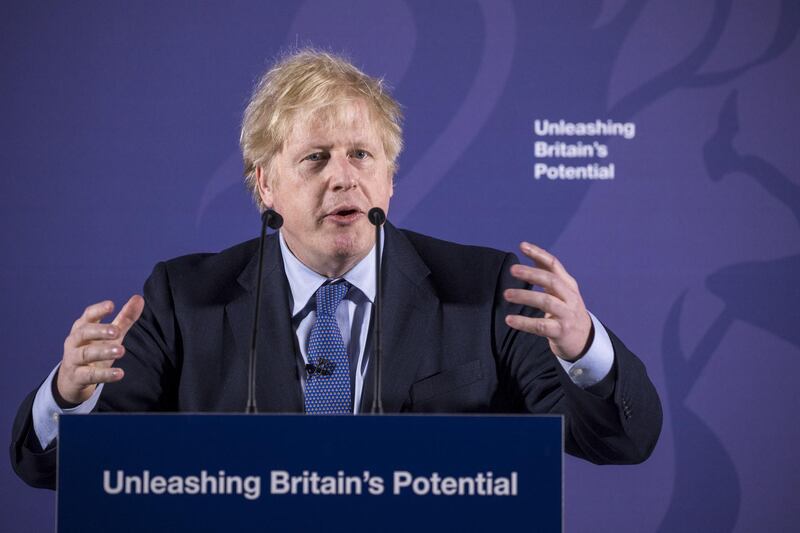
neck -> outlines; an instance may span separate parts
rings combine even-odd
[[[357,256],[337,256],[315,257],[311,255],[301,253],[297,253],[288,240],[285,240],[286,245],[292,255],[304,265],[321,276],[330,279],[339,278],[351,270],[362,260],[369,254],[370,249],[364,253]]]
[[[298,259],[311,269],[322,276],[331,279],[337,278],[341,277],[355,267],[366,255],[354,258],[343,259],[340,261],[336,261],[340,258],[327,258],[328,260],[323,262],[311,263],[307,262],[302,258],[298,257]]]

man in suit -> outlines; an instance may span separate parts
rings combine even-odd
[[[245,112],[241,138],[247,182],[259,207],[279,211],[286,222],[266,243],[257,378],[258,404],[263,412],[358,413],[371,403],[370,331],[375,289],[374,229],[365,216],[372,206],[388,212],[397,157],[402,147],[399,107],[379,81],[364,74],[342,58],[306,49],[280,61],[262,78]],[[537,266],[519,265],[514,255],[485,248],[464,246],[397,229],[387,222],[383,230],[384,405],[387,412],[521,412],[565,414],[566,451],[598,463],[632,463],[649,457],[661,428],[661,405],[641,362],[585,308],[577,284],[555,257],[529,242],[519,247]],[[57,417],[61,412],[116,411],[242,411],[245,405],[248,349],[257,278],[257,241],[249,241],[217,254],[192,255],[158,264],[145,285],[144,297],[133,296],[109,325],[100,322],[114,310],[111,301],[89,305],[65,341],[63,359],[44,383],[23,402],[15,422],[11,453],[16,472],[33,486],[54,487]]]

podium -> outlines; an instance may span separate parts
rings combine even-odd
[[[231,531],[326,532],[524,531],[561,532],[563,521],[563,421],[560,416],[398,415],[333,416],[217,414],[92,414],[60,417],[57,502],[57,532],[226,532]]]

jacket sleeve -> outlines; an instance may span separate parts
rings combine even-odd
[[[662,424],[662,412],[660,400],[642,362],[607,328],[614,350],[614,364],[609,374],[600,382],[586,389],[577,386],[565,372],[550,349],[546,338],[514,330],[506,325],[505,318],[507,314],[521,314],[529,316],[542,316],[542,311],[506,302],[502,295],[506,288],[530,288],[510,275],[509,269],[518,259],[510,253],[502,264],[495,295],[494,338],[499,367],[514,394],[527,412],[564,414],[565,450],[569,453],[597,464],[617,464],[640,463],[649,457],[658,439]]]
[[[115,364],[126,371],[123,381],[105,385],[96,407],[96,411],[119,411],[134,412],[175,410],[175,346],[180,341],[176,331],[170,290],[165,264],[159,263],[145,284],[144,294],[146,304],[142,315],[123,339],[127,354]],[[38,388],[27,396],[20,406],[13,425],[10,453],[12,467],[19,477],[33,487],[55,489],[57,465],[57,439],[42,451],[33,426],[32,407]]]
[[[38,387],[28,395],[20,406],[14,421],[10,449],[10,459],[15,472],[23,481],[34,487],[56,489],[56,464],[57,452],[55,442],[43,451],[33,428],[32,409]]]

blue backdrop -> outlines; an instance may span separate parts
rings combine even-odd
[[[665,404],[665,427],[652,459],[638,467],[598,467],[569,457],[566,462],[566,530],[575,532],[790,531],[800,520],[796,497],[800,484],[796,456],[800,327],[796,306],[800,293],[800,151],[796,147],[800,126],[800,4],[795,0],[726,0],[400,1],[298,2],[4,2],[0,8],[0,207],[2,319],[1,426],[10,429],[16,406],[60,358],[63,338],[86,304],[110,297],[120,304],[141,286],[155,261],[190,252],[218,250],[257,234],[258,215],[243,187],[237,142],[240,115],[254,82],[276,54],[289,46],[310,44],[346,53],[369,73],[384,75],[406,110],[406,142],[389,217],[395,224],[447,239],[511,250],[524,238],[554,251],[580,283],[587,305],[643,358]],[[26,488],[0,461],[0,531],[44,531],[53,526],[54,493]],[[635,136],[542,136],[534,128],[536,120],[580,122],[611,121],[634,124]],[[535,179],[536,163],[552,166],[614,165],[613,180]],[[535,156],[535,142],[603,145],[606,154],[570,159]]]

